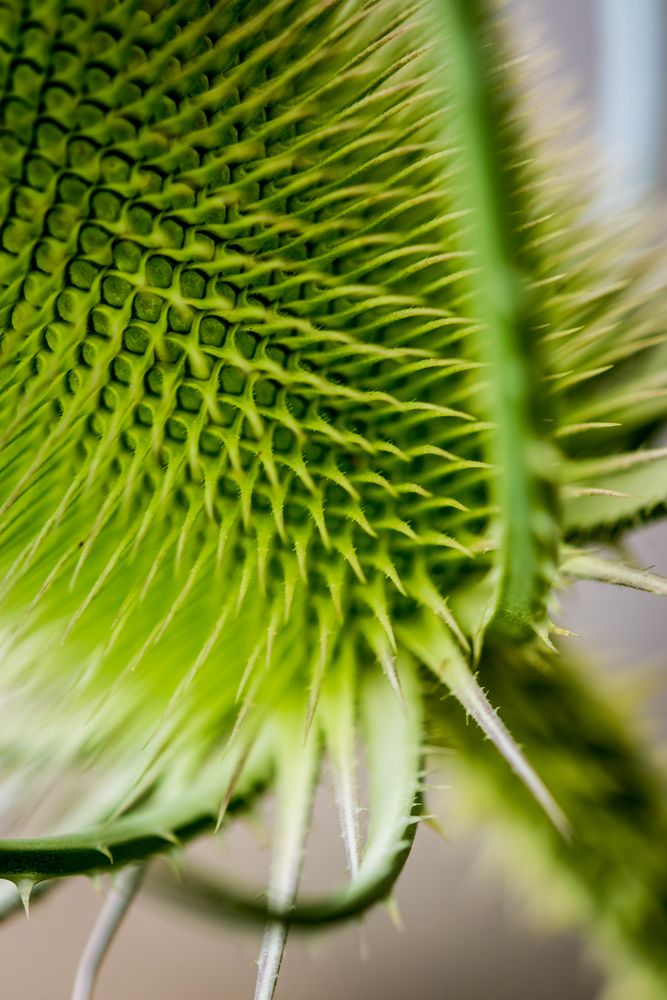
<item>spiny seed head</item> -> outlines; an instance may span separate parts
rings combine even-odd
[[[69,830],[94,830],[41,848],[30,843],[0,850],[0,869],[8,878],[40,878],[121,865],[191,835],[243,800],[276,768],[282,867],[273,878],[269,905],[282,911],[293,903],[321,740],[329,753],[355,892],[335,904],[354,913],[387,891],[409,848],[420,799],[422,726],[417,666],[429,667],[491,737],[562,832],[568,821],[495,714],[470,672],[492,648],[524,652],[549,639],[548,601],[566,576],[629,577],[568,546],[616,530],[665,502],[661,452],[632,450],[665,415],[664,306],[646,260],[627,264],[588,220],[583,199],[547,180],[520,106],[520,86],[502,56],[497,22],[483,4],[452,1],[445,23],[431,4],[393,0],[80,0],[0,0],[0,635],[3,657],[1,746],[23,778],[17,806],[62,775],[78,775],[89,792],[76,807],[62,790],[55,813]],[[368,756],[373,812],[365,852],[360,852],[354,760],[359,732]],[[260,996],[270,996],[282,945],[275,925],[260,967]]]
[[[451,157],[438,143],[436,85],[415,5],[306,3],[244,5],[164,4],[149,12],[119,3],[104,10],[73,8],[16,26],[18,55],[7,64],[5,125],[19,101],[24,127],[11,132],[13,154],[1,180],[8,196],[2,230],[4,429],[5,609],[31,599],[11,645],[17,658],[36,631],[58,622],[49,677],[60,685],[77,649],[96,659],[94,670],[82,667],[72,701],[98,690],[112,709],[115,677],[124,719],[128,684],[151,689],[145,712],[158,718],[172,697],[177,711],[226,665],[226,686],[235,691],[245,673],[269,668],[288,626],[300,620],[301,649],[282,656],[281,671],[302,670],[304,685],[334,653],[341,621],[349,623],[369,656],[396,647],[392,622],[428,595],[436,608],[461,572],[486,520],[480,435],[467,375],[476,364],[461,348],[474,324],[456,305],[467,258],[455,239],[462,222],[446,194]],[[238,654],[224,652],[246,632]],[[29,65],[34,88],[22,81]]]

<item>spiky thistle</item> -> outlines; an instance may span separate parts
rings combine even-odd
[[[496,15],[482,0],[80,0],[1,0],[0,5],[0,466],[1,761],[9,779],[7,821],[16,821],[49,791],[51,837],[0,841],[0,874],[22,889],[69,874],[117,870],[212,828],[268,784],[277,794],[274,862],[267,905],[193,875],[185,883],[194,899],[268,918],[256,996],[272,996],[289,923],[326,921],[356,914],[387,895],[406,858],[421,811],[423,748],[443,729],[489,797],[500,790],[537,849],[577,887],[576,918],[591,920],[659,996],[667,983],[667,818],[661,783],[594,689],[551,652],[550,595],[569,577],[591,577],[665,593],[667,584],[649,573],[604,561],[585,545],[660,512],[667,498],[664,450],[640,448],[666,414],[665,296],[651,276],[650,257],[629,259],[591,219],[574,185],[551,182],[522,111],[522,89],[503,51]],[[350,872],[350,884],[324,899],[296,903],[301,862],[322,751],[330,759]],[[358,825],[357,746],[362,745],[369,774],[370,823],[363,844]],[[494,757],[460,721],[470,713],[507,761]],[[99,950],[93,945],[74,995],[88,996]],[[480,670],[501,706],[497,716],[475,675]],[[524,754],[500,717],[513,721]],[[109,927],[124,907],[110,901]]]

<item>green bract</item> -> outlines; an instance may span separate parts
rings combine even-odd
[[[320,923],[353,915],[387,895],[406,858],[420,813],[424,745],[436,739],[457,744],[471,781],[528,835],[536,854],[571,886],[574,918],[593,920],[644,999],[667,990],[667,815],[662,785],[593,686],[551,651],[549,600],[568,578],[588,577],[666,593],[665,581],[637,569],[608,563],[586,545],[663,511],[667,451],[641,447],[667,414],[666,298],[650,262],[595,222],[574,181],[553,180],[523,112],[523,84],[503,54],[500,25],[483,0],[0,0],[0,742],[11,820],[49,791],[48,839],[0,841],[0,874],[26,890],[33,882],[140,861],[217,824],[269,783],[279,803],[268,905],[192,873],[184,888],[204,906],[269,918],[256,996],[273,993],[288,923]],[[330,759],[351,879],[327,898],[296,903],[299,871],[322,750]],[[361,746],[369,776],[369,830],[359,837],[356,759]],[[526,755],[494,712],[475,675],[479,670]],[[471,714],[507,760],[493,755],[464,714]]]

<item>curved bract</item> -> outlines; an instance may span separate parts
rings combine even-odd
[[[0,841],[0,875],[20,885],[142,861],[223,822],[268,785],[277,801],[267,904],[255,905],[246,891],[192,877],[190,894],[205,906],[267,918],[256,997],[273,994],[289,923],[323,922],[355,915],[389,893],[411,846],[422,800],[424,675],[469,713],[506,759],[497,769],[505,782],[520,779],[576,853],[580,820],[552,776],[511,735],[512,657],[554,637],[548,611],[554,586],[581,576],[666,592],[658,576],[610,563],[585,547],[665,508],[664,449],[641,448],[667,411],[666,305],[654,253],[631,252],[623,236],[591,222],[584,193],[550,178],[548,145],[534,138],[521,71],[507,61],[502,23],[483,0],[0,0],[0,766],[7,777],[7,839]],[[317,901],[300,901],[298,884],[321,759],[330,770],[350,877],[349,885]],[[479,661],[505,677],[499,716],[475,676]],[[39,840],[20,821],[43,799]],[[368,802],[359,794],[361,763],[369,775]],[[363,804],[371,810],[365,838],[357,820]]]

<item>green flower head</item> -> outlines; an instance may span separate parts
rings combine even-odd
[[[570,885],[574,919],[591,919],[647,999],[667,989],[667,815],[660,782],[632,742],[616,712],[555,647],[549,611],[554,589],[579,576],[667,593],[667,583],[647,572],[603,560],[589,545],[661,511],[667,499],[665,452],[641,447],[667,414],[666,300],[651,261],[591,219],[585,196],[551,169],[555,154],[530,126],[520,71],[507,60],[497,13],[481,0],[0,0],[0,748],[9,823],[47,796],[46,838],[0,840],[0,875],[26,890],[69,874],[110,871],[143,861],[221,823],[268,786],[277,796],[274,859],[266,903],[191,872],[181,891],[203,904],[267,920],[256,996],[267,999],[274,991],[288,924],[321,923],[359,913],[389,893],[409,851],[422,809],[424,753],[430,743],[457,746],[469,780],[513,828],[531,832],[535,854]],[[329,761],[347,856],[350,882],[320,900],[297,899],[301,860],[322,756]],[[368,773],[368,828],[359,833],[358,757]],[[80,973],[77,1000],[90,995],[90,960]]]

